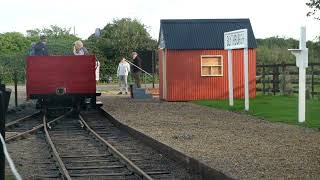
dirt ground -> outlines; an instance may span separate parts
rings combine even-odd
[[[184,153],[201,161],[215,169],[220,171],[236,179],[319,179],[320,175],[320,132],[317,130],[278,123],[272,123],[242,114],[225,111],[184,102],[160,102],[159,100],[145,101],[131,99],[127,96],[117,96],[110,94],[108,95],[104,94],[100,99],[104,104],[103,108],[110,113],[117,119],[126,124]]]

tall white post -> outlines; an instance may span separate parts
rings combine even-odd
[[[232,50],[228,50],[228,77],[229,93],[229,105],[232,106],[234,105],[233,98],[233,70],[232,55]]]
[[[305,61],[303,57],[302,58],[300,61],[301,65],[299,68],[299,116],[299,122],[304,122],[305,120],[305,105],[306,79],[306,67],[304,61]],[[306,47],[306,29],[305,27],[301,27],[300,39],[299,48],[300,50],[301,48],[302,52],[308,52]],[[306,53],[308,59],[308,53],[307,54]]]
[[[248,62],[248,48],[244,48],[244,82],[245,90],[244,88],[245,98],[245,110],[248,111],[249,111],[249,75],[248,71],[249,67]]]
[[[305,122],[305,103],[306,81],[306,68],[299,68],[299,105],[298,119],[300,123]]]
[[[306,47],[306,29],[305,27],[301,27],[299,49],[290,49],[288,50],[292,52],[292,54],[296,56],[296,64],[299,69],[299,96],[298,109],[299,107],[298,116],[298,120],[300,123],[305,122],[305,110],[306,104],[305,106],[306,80],[306,69],[308,66],[308,50]]]

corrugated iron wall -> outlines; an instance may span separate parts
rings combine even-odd
[[[225,50],[167,50],[166,56],[167,60],[167,101],[184,101],[204,99],[228,99],[228,94],[227,51]],[[243,50],[233,50],[233,69],[234,91],[234,98],[244,98],[244,83]],[[201,55],[223,55],[223,77],[201,77]],[[256,97],[256,85],[255,81],[256,67],[256,53],[254,49],[249,49],[249,81],[250,97]],[[161,80],[162,74],[162,58],[159,52],[160,68],[160,97],[163,97],[162,86],[163,81]]]

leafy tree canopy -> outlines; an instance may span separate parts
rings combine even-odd
[[[101,33],[101,37],[96,37],[93,35],[91,35],[86,43],[89,48],[91,52],[96,54],[102,64],[101,67],[104,71],[102,71],[102,76],[108,75],[115,74],[118,62],[120,61],[121,57],[131,58],[131,53],[134,51],[141,52],[139,51],[153,50],[157,50],[157,41],[152,39],[150,35],[146,26],[136,19],[123,18],[121,19],[116,19],[109,23],[102,29]]]
[[[1,54],[16,53],[25,52],[26,50],[29,46],[31,42],[29,39],[25,38],[23,34],[16,32],[7,32],[9,33],[0,34],[0,50]]]
[[[309,0],[309,2],[305,4],[310,8],[310,10],[307,14],[307,16],[313,16],[315,19],[320,20],[319,14],[316,14],[319,12],[320,8],[320,0]]]
[[[291,38],[288,39],[279,37],[269,37],[271,38],[261,39],[257,39],[258,48],[257,49],[257,64],[272,64],[277,63],[275,64],[286,63],[295,63],[295,57],[287,50],[290,49],[297,49],[299,46],[299,41]],[[309,50],[309,62],[318,62],[319,64],[320,58],[319,51],[320,47],[319,43],[311,42],[313,41],[307,41],[307,46]]]
[[[38,42],[39,40],[40,35],[44,35],[47,37],[48,41],[48,45],[49,54],[54,55],[59,55],[72,54],[73,43],[77,40],[81,39],[70,33],[71,29],[72,28],[62,28],[58,26],[54,25],[52,25],[48,28],[38,29],[38,28],[30,30],[27,30],[27,38],[31,40],[33,42]]]

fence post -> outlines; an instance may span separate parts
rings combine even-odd
[[[279,76],[278,67],[276,64],[273,68],[273,91],[275,96],[278,88],[279,89],[277,85],[278,85]]]
[[[17,70],[14,70],[14,84],[15,88],[14,86],[15,90],[15,107],[18,107],[18,99],[17,90],[18,92],[17,87],[17,82],[18,84],[17,80],[18,82],[17,75]]]
[[[262,68],[263,66],[262,77],[263,90],[263,94],[265,94],[265,67],[263,63],[263,65]]]
[[[282,64],[282,82],[283,80],[282,85],[282,93],[285,94],[287,93],[285,92],[286,90],[286,84],[287,86],[286,77],[286,65],[284,64]]]
[[[314,89],[314,65],[313,64],[309,64],[311,65],[311,94],[313,99],[314,97],[314,92],[315,94]]]

